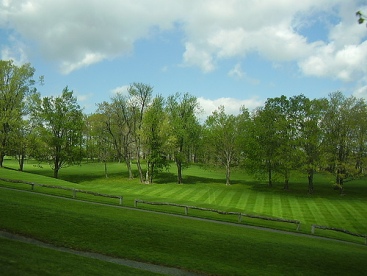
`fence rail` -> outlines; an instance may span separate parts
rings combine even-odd
[[[51,185],[36,183],[20,180],[17,180],[1,178],[0,179],[2,181],[13,183],[17,183],[26,184],[30,185],[32,190],[34,190],[35,186],[64,190],[73,192],[73,198],[76,198],[76,194],[79,193],[89,194],[91,195],[104,197],[111,198],[115,198],[119,199],[119,204],[122,205],[123,203],[123,196],[110,195],[89,191],[72,188],[70,188],[59,186]]]
[[[201,207],[184,205],[172,203],[162,202],[152,202],[138,199],[134,199],[134,207],[138,208],[138,203],[140,203],[152,205],[162,205],[179,207],[184,208],[185,215],[188,215],[189,209],[194,209],[204,211],[214,212],[219,214],[228,215],[237,215],[238,217],[238,222],[242,222],[242,217],[246,217],[265,220],[280,222],[288,223],[292,223],[297,225],[297,232],[300,228],[301,222],[297,220],[293,220],[281,218],[275,218],[256,215],[247,214],[239,212],[230,212],[219,210]]]
[[[337,228],[332,227],[324,226],[313,224],[311,227],[311,233],[314,234],[316,228],[324,230],[328,230],[345,233],[346,234],[354,236],[359,237],[365,238],[365,243],[367,246],[367,236],[366,234],[362,234],[356,233],[351,232],[348,230]]]

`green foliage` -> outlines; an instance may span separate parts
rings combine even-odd
[[[358,22],[359,24],[363,24],[365,22],[366,18],[367,17],[363,14],[362,13],[361,11],[357,11],[356,14],[356,15],[358,18]]]
[[[209,156],[209,160],[226,168],[226,185],[230,185],[230,180],[231,168],[239,164],[242,153],[242,137],[247,130],[245,127],[245,122],[249,120],[249,116],[244,115],[248,111],[243,109],[244,113],[237,116],[226,114],[223,106],[221,106],[209,116],[205,122],[204,139],[206,143]]]
[[[182,184],[182,168],[191,161],[192,147],[198,139],[198,136],[200,132],[200,127],[196,115],[199,109],[199,105],[197,101],[197,98],[186,93],[183,96],[178,93],[167,98],[167,111],[170,130],[170,142],[177,168],[177,180],[178,184]]]
[[[32,111],[32,118],[36,126],[36,130],[45,146],[48,152],[42,152],[44,158],[48,159],[54,172],[54,177],[57,178],[59,170],[63,167],[80,162],[82,158],[81,146],[82,142],[82,133],[84,121],[83,115],[81,109],[77,103],[76,99],[73,95],[73,91],[69,91],[67,86],[62,92],[62,95],[58,97],[45,97],[41,99],[38,94],[34,99],[34,108]]]
[[[144,115],[142,123],[141,131],[140,135],[142,139],[144,152],[146,153],[147,166],[146,181],[148,183],[153,183],[153,179],[155,174],[163,170],[169,168],[169,163],[167,157],[168,151],[167,153],[168,129],[168,119],[164,110],[164,99],[162,96],[158,96],[154,98],[152,104],[148,108]]]
[[[28,63],[21,66],[17,66],[11,61],[6,61],[0,60],[0,167],[3,167],[3,159],[6,154],[12,153],[21,142],[17,140],[18,136],[18,132],[22,125],[22,117],[28,114],[29,110],[27,103],[28,98],[35,92],[34,86],[35,82],[33,78],[35,71],[35,69]],[[8,143],[13,142],[12,145]]]

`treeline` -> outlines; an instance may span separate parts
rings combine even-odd
[[[57,178],[60,168],[78,163],[84,160],[103,162],[107,173],[107,162],[118,161],[126,164],[130,177],[133,177],[133,168],[136,164],[141,183],[152,183],[157,174],[175,162],[177,169],[177,182],[182,184],[182,169],[192,163],[197,163],[222,166],[226,172],[226,185],[230,184],[231,168],[238,167],[260,177],[265,177],[271,187],[275,179],[283,178],[284,188],[288,189],[292,171],[304,171],[308,178],[308,189],[311,194],[314,188],[314,172],[325,171],[335,175],[335,186],[342,191],[344,183],[364,175],[366,166],[367,142],[367,105],[364,99],[344,96],[341,92],[331,93],[328,98],[310,99],[301,94],[289,98],[285,96],[267,99],[263,106],[251,111],[242,106],[238,115],[227,114],[222,105],[202,122],[198,119],[201,111],[197,98],[187,93],[181,94],[177,93],[166,98],[160,95],[153,96],[153,88],[149,85],[141,83],[134,83],[129,86],[127,94],[116,94],[107,102],[99,103],[96,112],[92,114],[84,114],[72,92],[66,87],[58,97],[42,97],[35,88],[34,69],[28,64],[17,66],[10,61],[0,61],[0,165],[2,166],[6,155],[16,156],[19,161],[19,167],[21,171],[25,158],[33,158],[50,164]]]

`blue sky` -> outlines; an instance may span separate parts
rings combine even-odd
[[[367,26],[357,24],[356,10],[367,13],[367,3],[361,0],[260,0],[256,1],[234,0],[104,0],[53,0],[0,0],[0,59],[13,59],[18,65],[29,61],[36,70],[36,75],[44,75],[45,83],[39,90],[43,96],[58,95],[66,85],[73,91],[87,114],[94,112],[97,104],[110,99],[117,91],[124,93],[128,85],[134,82],[141,82],[154,86],[154,93],[167,96],[177,92],[187,92],[197,97],[204,111],[204,117],[220,105],[224,105],[228,113],[236,113],[242,105],[252,109],[263,104],[267,98],[303,94],[311,98],[327,97],[329,93],[339,90],[348,95],[367,98]]]

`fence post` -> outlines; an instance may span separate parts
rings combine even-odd
[[[299,231],[301,224],[301,222],[298,222],[297,225],[296,231]]]
[[[122,201],[123,197],[121,195],[119,198],[119,204],[122,205]]]
[[[183,207],[185,208],[185,215],[188,215],[188,206]]]
[[[73,189],[73,198],[76,198],[76,189]]]
[[[32,192],[34,189],[34,185],[36,184],[32,183],[31,182],[32,189],[31,187]]]
[[[134,207],[137,208],[137,200],[135,198],[134,203]]]
[[[311,229],[311,233],[314,234],[315,230],[315,225],[312,225]]]
[[[238,217],[238,222],[241,223],[242,221],[242,214],[240,213]]]

